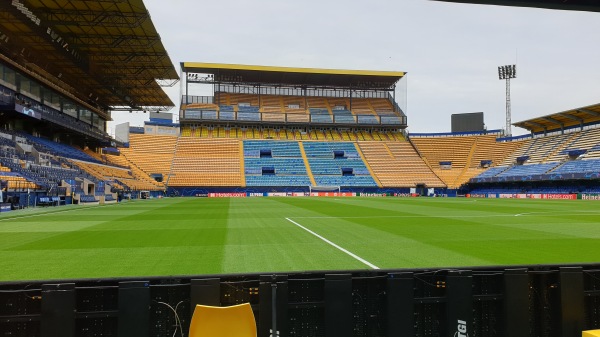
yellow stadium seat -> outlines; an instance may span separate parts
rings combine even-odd
[[[256,337],[257,333],[256,322],[249,302],[243,304],[226,307],[219,307],[200,305],[196,305],[191,321],[189,333],[189,337]]]
[[[590,330],[586,331],[583,331],[582,333],[582,337],[600,337],[600,330]]]

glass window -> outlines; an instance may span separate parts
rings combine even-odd
[[[85,109],[81,109],[80,112],[80,120],[89,124],[91,124],[92,120],[92,112],[89,112],[91,111]]]
[[[44,90],[44,103],[56,109],[56,110],[60,110],[60,96],[52,91],[50,90]]]
[[[30,86],[30,92],[33,96],[39,100],[41,96],[41,93],[40,86],[37,82],[33,81],[31,81]]]
[[[92,116],[92,122],[93,126],[97,127],[99,123],[100,119],[98,115],[96,113],[92,113],[91,118]]]
[[[8,67],[4,66],[3,69],[2,75],[2,79],[6,82],[13,85],[16,85],[16,74],[14,70]]]
[[[30,80],[26,77],[19,74],[19,80],[20,84],[19,91],[22,93],[30,94]]]
[[[68,115],[72,117],[77,118],[77,105],[70,101],[65,101],[63,105],[63,112]]]
[[[98,118],[98,124],[95,126],[99,129],[103,131],[106,131],[106,121],[104,119]]]

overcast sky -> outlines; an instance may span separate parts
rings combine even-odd
[[[455,113],[484,112],[486,125],[489,130],[505,128],[505,82],[498,79],[497,66],[517,63],[517,79],[512,81],[512,118],[514,122],[600,102],[599,80],[600,76],[600,14],[596,13],[447,3],[423,0],[319,0],[292,1],[288,0],[231,0],[209,1],[175,0],[144,0],[164,45],[178,71],[180,62],[206,62],[301,67],[401,71],[407,72],[407,113],[410,132],[450,132],[450,116]],[[114,114],[117,124],[127,119],[134,125],[141,125],[146,114]],[[179,85],[165,90],[178,106]],[[524,134],[524,129],[513,128],[513,134]]]

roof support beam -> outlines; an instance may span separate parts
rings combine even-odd
[[[550,123],[558,125],[562,127],[565,125],[561,122],[556,120],[551,117],[542,117],[542,119]]]
[[[582,112],[595,117],[600,117],[600,113],[598,112],[593,111],[588,109],[579,109],[576,111]]]
[[[560,126],[561,134],[564,134],[564,123],[561,122],[552,118],[553,117],[543,117],[541,118],[548,122],[556,125]]]
[[[560,113],[559,115],[568,119],[578,122],[581,131],[582,129],[583,131],[583,126],[584,122],[582,118],[572,115],[565,113]]]
[[[526,124],[532,125],[539,128],[546,129],[546,126],[543,125],[536,122],[531,121],[527,121],[523,123]]]
[[[160,36],[147,36],[125,35],[104,35],[88,34],[84,35],[78,34],[65,34],[66,38],[68,38],[72,45],[78,47],[110,48],[135,47],[141,47],[141,51],[149,49],[156,43],[161,41]]]
[[[94,26],[101,25],[105,27],[132,28],[139,27],[142,23],[150,18],[149,14],[147,12],[141,13],[126,13],[115,11],[101,11],[103,12],[89,10],[49,9],[45,9],[39,12],[41,16],[43,16],[45,21],[51,24],[87,26]]]
[[[583,121],[584,120],[576,116],[570,114],[564,113],[560,113],[559,115],[568,119],[582,123]]]

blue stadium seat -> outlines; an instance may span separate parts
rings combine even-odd
[[[358,153],[353,143],[345,142],[305,142],[304,147],[309,163],[317,185],[326,186],[342,186],[365,187],[377,187],[377,185]],[[342,175],[342,168],[352,169],[353,175]]]
[[[508,169],[510,167],[506,166],[500,166],[498,167],[492,167],[475,177],[478,178],[486,178],[493,177]]]
[[[545,174],[545,173],[559,165],[559,163],[546,163],[544,164],[517,165],[507,170],[502,172],[497,175],[497,177],[525,176]]]
[[[550,173],[562,174],[577,173],[600,172],[600,159],[591,159],[589,160],[576,160],[567,162]]]
[[[298,143],[291,141],[266,141],[244,140],[244,164],[246,183],[247,186],[307,186],[311,185]],[[274,168],[274,174],[263,175],[263,168]],[[261,157],[261,152],[270,154],[270,156],[266,156]]]

